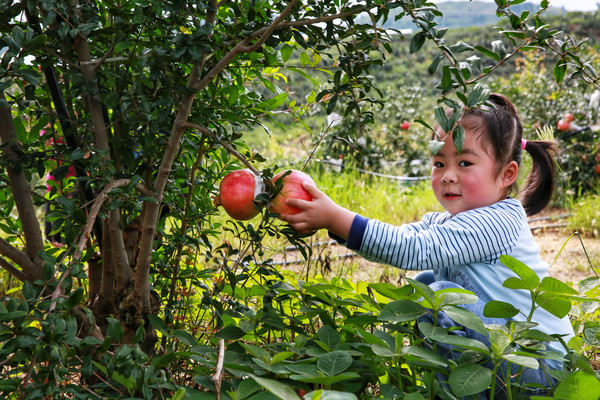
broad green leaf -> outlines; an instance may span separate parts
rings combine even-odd
[[[427,348],[419,346],[406,346],[401,349],[401,354],[411,355],[425,361],[444,367],[448,365],[447,359],[441,356],[436,352]]]
[[[597,377],[589,373],[582,371],[578,371],[571,374],[562,382],[558,386],[554,394],[554,399],[569,400],[598,400],[600,397],[600,382]]]
[[[187,344],[191,346],[198,346],[199,344],[197,340],[189,332],[182,330],[176,330],[172,332],[172,335],[177,338],[182,342]]]
[[[410,53],[413,54],[419,51],[423,45],[426,39],[426,37],[424,33],[423,32],[419,32],[413,36],[410,43]]]
[[[381,357],[392,357],[396,356],[395,352],[391,350],[389,346],[376,343],[375,343],[371,345],[372,352]]]
[[[323,325],[325,326],[321,327],[317,333],[317,335],[321,341],[325,344],[328,350],[335,348],[340,341],[340,337],[338,333],[335,329],[328,325]]]
[[[463,149],[465,140],[465,133],[464,128],[462,125],[458,125],[453,129],[452,133],[453,141],[456,148],[459,153],[461,153]]]
[[[317,363],[317,367],[328,376],[334,376],[339,374],[349,368],[352,363],[352,356],[343,351],[337,350],[332,352],[325,354],[318,359]]]
[[[406,278],[407,282],[414,288],[416,293],[424,298],[429,304],[433,305],[434,298],[436,293],[427,285],[409,278]],[[443,145],[443,142],[438,142],[441,143],[440,150]]]
[[[436,140],[433,140],[429,142],[429,147],[430,153],[431,155],[435,155],[443,148],[444,142]]]
[[[231,340],[236,340],[241,338],[246,334],[243,330],[236,326],[227,326],[217,332],[216,332],[215,336],[222,339]]]
[[[540,282],[540,278],[538,276],[533,270],[523,263],[513,257],[506,255],[501,255],[500,260],[503,264],[509,268],[522,279],[523,279],[531,290],[534,290]]]
[[[252,374],[247,374],[264,388],[276,396],[283,400],[301,400],[293,388],[281,382],[276,380],[259,377]]]
[[[462,348],[473,350],[486,355],[489,355],[489,350],[486,345],[474,339],[448,334],[444,335],[437,334],[431,336],[430,339],[435,341],[444,343],[448,344]]]
[[[440,306],[454,305],[467,304],[473,304],[478,301],[478,297],[470,291],[464,289],[450,288],[448,289],[443,289],[435,292],[437,296],[441,301]]]
[[[422,306],[421,305],[409,300],[397,300],[385,305],[378,317],[378,321],[394,322],[392,323],[400,322],[404,322],[416,320],[419,317],[427,313],[427,309]]]
[[[442,310],[445,314],[453,320],[458,323],[483,335],[487,335],[487,331],[483,323],[479,317],[470,311],[466,309],[459,306],[445,306]]]
[[[503,287],[505,287],[509,289],[517,290],[521,289],[526,290],[530,290],[530,288],[525,281],[519,278],[515,277],[510,277],[503,282]]]
[[[359,374],[355,372],[343,372],[343,373],[333,376],[307,377],[291,375],[290,378],[296,380],[309,383],[313,383],[325,385],[331,385],[335,383],[347,380],[360,378]]]
[[[539,369],[539,362],[535,358],[531,357],[514,354],[506,354],[502,356],[502,358],[514,364],[520,365],[532,369]]]
[[[164,321],[159,317],[151,314],[147,314],[147,318],[151,326],[155,329],[159,331],[164,335],[168,335],[169,334]]]
[[[512,340],[508,335],[500,331],[494,330],[489,333],[489,337],[492,351],[496,354],[502,354],[507,347],[511,344]]]
[[[107,336],[111,337],[118,342],[118,340],[119,342],[124,334],[124,330],[120,321],[113,318],[107,318],[108,325],[107,332]]]
[[[440,63],[444,58],[443,54],[438,54],[440,55],[437,55],[429,66],[428,69],[428,73],[431,75],[433,75],[436,71]]]
[[[314,364],[291,364],[286,366],[287,369],[296,374],[305,376],[306,377],[319,377],[319,372],[317,366]]]
[[[509,303],[504,302],[495,300],[487,302],[484,308],[484,316],[491,318],[510,318],[518,314],[519,310]]]
[[[553,69],[553,73],[555,80],[557,84],[561,84],[563,81],[567,71],[567,64],[564,59],[560,58],[555,64]]]
[[[492,371],[480,365],[467,363],[469,364],[462,364],[452,370],[449,376],[449,383],[451,388],[455,395],[459,397],[468,396],[484,391],[492,384]]]
[[[280,51],[283,62],[287,62],[293,52],[293,47],[288,44],[285,44],[281,49]]]
[[[566,294],[578,295],[580,293],[565,283],[553,277],[548,276],[543,278],[538,288],[540,292],[550,292]]]
[[[499,60],[501,59],[499,55],[493,51],[482,46],[475,46],[475,50],[476,50],[482,53],[488,57],[493,59],[497,61],[501,61]]]
[[[179,388],[176,393],[172,396],[170,400],[181,400],[185,398],[186,394],[186,389],[184,388]]]
[[[571,309],[571,301],[562,297],[558,297],[555,293],[549,292],[544,292],[537,296],[536,303],[541,307],[555,316],[559,318],[563,318],[568,314]]]
[[[329,390],[325,390],[319,389],[321,390],[312,391],[304,395],[304,400],[357,400],[357,396],[352,393],[342,392]]]
[[[276,364],[281,362],[287,359],[295,354],[294,352],[288,351],[283,351],[274,354],[272,360],[271,359],[271,364]]]

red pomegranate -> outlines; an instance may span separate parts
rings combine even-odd
[[[296,170],[291,170],[291,172],[283,178],[282,189],[272,201],[269,210],[274,213],[281,214],[296,214],[301,211],[299,208],[286,205],[285,201],[291,198],[296,199],[300,199],[308,201],[312,201],[312,197],[302,186],[303,182],[307,182],[315,186],[315,184],[312,178],[303,172]],[[285,174],[290,170],[286,170],[279,173],[273,177],[272,182],[274,184]]]
[[[261,177],[255,175],[250,169],[242,169],[231,172],[224,177],[220,184],[219,191],[219,195],[214,198],[215,207],[222,206],[229,216],[237,220],[248,220],[258,215],[260,211],[255,207],[254,200],[263,190],[263,181]]]
[[[563,119],[560,119],[557,124],[557,128],[562,131],[565,131],[569,129],[570,127],[570,123],[567,121]]]

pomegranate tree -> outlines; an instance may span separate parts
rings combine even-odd
[[[271,203],[269,210],[274,213],[280,214],[296,214],[301,211],[299,208],[290,206],[284,203],[289,198],[300,199],[308,201],[312,201],[312,197],[302,186],[304,182],[316,185],[312,178],[303,172],[296,170],[285,170],[275,175],[272,180],[273,185],[276,186],[279,179],[283,179],[281,189]]]
[[[242,169],[228,173],[222,180],[219,187],[219,195],[214,198],[214,202],[215,206],[222,206],[229,216],[237,220],[248,220],[258,215],[260,211],[255,204],[254,200],[263,190],[263,181],[261,177],[256,175],[249,169]]]

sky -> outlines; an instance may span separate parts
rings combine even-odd
[[[550,6],[560,8],[564,8],[568,11],[594,11],[598,10],[598,3],[600,3],[600,0],[550,0]],[[541,2],[539,0],[531,1],[533,0],[528,0],[525,2],[530,3],[538,4]],[[493,0],[482,0],[480,1],[493,2]],[[438,0],[441,1],[453,1],[451,0]]]

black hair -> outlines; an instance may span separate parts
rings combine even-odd
[[[466,128],[472,129],[487,139],[497,163],[499,173],[505,165],[512,161],[516,161],[520,166],[523,147],[523,129],[520,119],[514,106],[506,96],[494,93],[490,95],[488,101],[489,107],[466,109],[459,123]],[[555,163],[554,159],[558,150],[555,142],[542,140],[528,140],[524,149],[529,153],[532,159],[532,168],[528,176],[525,186],[521,192],[521,200],[528,216],[537,214],[547,206],[552,196],[554,188]],[[516,181],[509,189],[508,194],[519,193]]]

